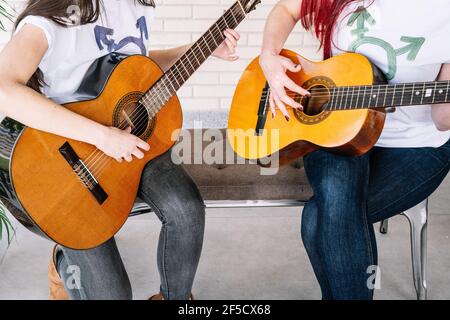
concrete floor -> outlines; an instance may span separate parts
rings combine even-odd
[[[300,208],[289,209],[240,209],[226,210],[220,209],[208,210],[206,235],[203,254],[196,281],[194,291],[196,299],[320,299],[320,292],[299,236]],[[0,266],[0,299],[46,299],[48,294],[47,285],[47,268],[52,244],[19,227],[16,238],[9,249]],[[123,230],[117,236],[119,246],[131,279],[135,299],[145,299],[158,291],[159,281],[156,266],[156,246],[159,230],[159,222],[151,215],[131,218]],[[400,216],[391,220],[389,235],[378,235],[381,272],[381,289],[376,291],[376,299],[416,299],[412,279],[410,257],[409,226],[405,218]],[[432,215],[429,230],[429,256],[428,283],[430,299],[450,299],[450,215]]]

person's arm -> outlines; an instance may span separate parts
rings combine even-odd
[[[446,131],[450,130],[450,104],[441,104],[432,106],[432,117],[434,121],[437,128],[442,131]],[[450,80],[450,64],[444,64],[439,77],[439,81],[445,81]]]
[[[160,66],[163,71],[167,71],[178,59],[193,45],[191,44],[178,47],[164,50],[155,50],[149,51],[148,56],[153,60]],[[237,43],[240,37],[238,33],[231,29],[227,29],[224,33],[225,37],[225,41],[216,49],[212,55],[218,58],[230,61],[236,61],[239,57],[235,55]]]
[[[300,9],[301,1],[297,0],[281,0],[275,5],[270,14],[266,23],[263,38],[262,54],[278,55],[281,51],[286,41],[300,18]]]
[[[300,72],[301,66],[296,64],[289,59],[279,55],[288,37],[299,20],[301,1],[297,0],[281,0],[275,6],[271,12],[266,23],[260,60],[260,64],[271,88],[270,105],[273,115],[276,113],[276,106],[280,109],[287,119],[289,119],[289,113],[287,112],[286,105],[296,108],[302,108],[302,106],[287,95],[286,88],[302,95],[307,95],[310,93],[294,83],[286,74],[287,70],[294,72]]]
[[[128,161],[132,161],[131,154],[141,159],[143,155],[139,148],[149,150],[148,144],[127,132],[113,128],[109,128],[68,110],[26,86],[28,81],[37,69],[48,48],[48,44],[45,34],[40,28],[28,23],[15,35],[0,54],[0,112],[13,119],[20,122],[29,127],[61,136],[91,144],[96,146],[106,154],[119,160],[124,158]]]
[[[166,71],[191,47],[191,44],[178,47],[164,50],[153,50],[149,51],[148,55],[153,61],[157,63],[164,72]]]

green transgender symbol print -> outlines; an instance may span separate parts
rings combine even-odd
[[[366,36],[366,33],[370,31],[366,24],[373,26],[376,24],[376,20],[372,16],[365,7],[359,7],[357,11],[352,15],[350,17],[348,24],[349,28],[355,25],[355,29],[350,32],[357,37],[350,45],[348,51],[354,52],[361,46],[365,44],[370,44],[381,47],[386,51],[388,63],[388,72],[386,76],[389,81],[395,78],[397,71],[397,57],[407,54],[407,60],[412,61],[416,59],[419,52],[426,40],[424,37],[414,37],[402,36],[400,40],[407,44],[403,47],[396,49],[389,43],[384,40],[374,37]]]

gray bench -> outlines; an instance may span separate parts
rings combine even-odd
[[[312,194],[303,166],[303,161],[300,159],[290,165],[281,167],[276,175],[265,176],[260,175],[261,169],[257,164],[247,161],[243,164],[226,164],[222,163],[210,165],[202,164],[183,164],[184,167],[197,184],[208,208],[266,207],[283,207],[304,206]],[[404,213],[410,222],[411,230],[411,245],[413,265],[413,276],[418,299],[426,299],[427,295],[426,280],[426,231],[428,215],[427,201]],[[132,215],[150,212],[150,208],[144,203],[138,201],[132,211]],[[223,148],[228,152],[232,152],[227,142],[222,138]],[[382,234],[387,232],[387,222],[382,222],[381,227]],[[203,151],[209,143],[204,142],[202,147]],[[194,144],[189,152],[194,153]],[[225,131],[222,129],[222,137],[225,137]],[[216,139],[213,143],[220,143]]]

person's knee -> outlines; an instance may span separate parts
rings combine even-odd
[[[337,172],[326,174],[322,176],[320,180],[315,182],[314,189],[314,196],[316,199],[317,209],[323,220],[322,222],[326,222],[327,220],[342,219],[346,216],[352,214],[355,210],[360,211],[367,198],[368,183],[367,179],[367,175],[359,170],[355,170],[346,174],[341,175]]]
[[[319,205],[325,203],[332,206],[337,203],[341,204],[347,202],[349,202],[358,197],[363,197],[367,191],[369,174],[369,155],[357,157],[344,157],[336,155],[323,151],[317,151],[311,155],[305,163],[305,169],[314,192],[314,197]]]
[[[314,198],[314,203],[308,204],[306,208],[306,214],[303,219],[302,230],[302,236],[305,243],[310,243],[317,240],[317,234],[321,233],[322,235],[331,233],[335,234],[340,230],[344,231],[356,221],[360,221],[362,214],[364,204],[365,206],[364,193],[360,190],[350,190],[335,179],[323,180],[320,185],[316,186]]]
[[[205,222],[205,205],[202,199],[198,197],[193,197],[186,203],[186,207],[184,211],[185,219],[187,219],[187,225],[198,226],[196,227],[201,226],[203,229]]]
[[[199,195],[193,193],[188,196],[178,197],[174,198],[170,203],[165,204],[163,208],[161,208],[164,212],[164,224],[166,225],[181,226],[187,230],[190,228],[203,228],[205,223],[205,207],[204,203],[202,199]]]
[[[352,218],[355,213],[360,211],[362,200],[358,199],[359,198],[351,195],[353,194],[339,191],[335,191],[334,195],[330,193],[322,196],[320,204],[318,209],[320,213],[321,221],[322,225],[331,227],[339,225]]]

